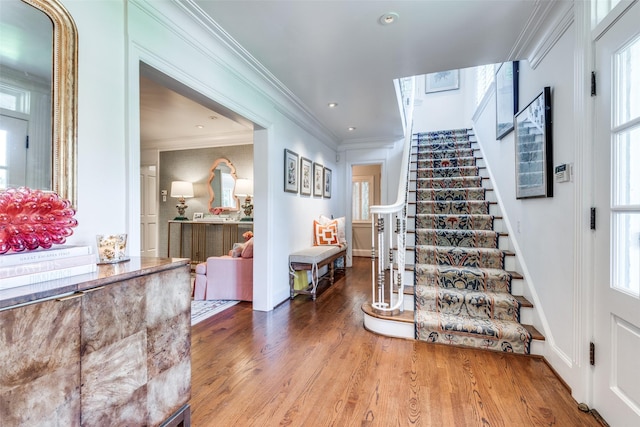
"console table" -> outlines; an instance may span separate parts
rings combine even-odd
[[[130,261],[117,264],[99,265],[97,272],[25,286],[0,290],[0,323],[4,332],[0,335],[0,425],[41,425],[88,426],[159,425],[188,427],[190,423],[191,365],[190,356],[190,271],[187,259],[146,258],[132,257]]]
[[[235,243],[244,241],[242,234],[248,231],[253,231],[253,223],[249,221],[229,221],[219,222],[197,221],[184,221],[172,220],[168,222],[167,257],[190,258],[193,264],[205,262],[208,257],[227,255]]]

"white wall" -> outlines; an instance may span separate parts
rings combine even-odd
[[[95,244],[95,234],[129,232],[127,224],[127,210],[130,203],[128,199],[126,157],[126,129],[125,54],[125,16],[123,3],[118,1],[87,2],[77,0],[63,2],[76,23],[78,35],[78,200],[76,217],[79,224],[67,242],[75,244]]]
[[[579,383],[575,345],[576,341],[574,320],[575,312],[574,242],[576,223],[574,212],[575,186],[573,182],[563,183],[554,183],[554,195],[550,198],[524,199],[516,200],[514,136],[513,131],[501,140],[495,138],[495,101],[493,92],[484,109],[480,112],[474,125],[484,158],[494,179],[493,184],[500,199],[505,218],[510,228],[510,235],[522,260],[523,272],[533,294],[534,304],[539,311],[541,324],[536,324],[546,337],[545,357],[569,385]],[[574,162],[575,143],[574,130],[574,75],[573,56],[575,40],[574,26],[570,26],[536,68],[532,69],[527,61],[520,61],[519,86],[519,108],[525,108],[547,86],[551,87],[553,139],[553,165]]]
[[[64,4],[76,22],[79,36],[78,141],[78,227],[68,243],[94,244],[95,234],[106,232],[128,232],[130,254],[140,253],[139,217],[140,213],[139,167],[140,163],[139,122],[139,61],[146,63],[265,128],[257,132],[254,143],[255,213],[254,229],[256,236],[254,267],[257,290],[254,299],[254,309],[269,310],[289,296],[288,277],[288,253],[312,244],[312,220],[322,214],[344,215],[344,173],[337,167],[335,144],[313,124],[279,92],[241,58],[230,52],[217,36],[203,28],[183,10],[183,5],[166,2],[63,0]],[[283,168],[285,147],[334,170],[332,199],[305,197],[283,192]]]
[[[416,103],[414,107],[414,121],[413,128],[414,132],[423,132],[439,130],[444,130],[470,128],[471,124],[468,102],[468,93],[473,91],[473,87],[475,75],[472,69],[461,69],[459,79],[459,89],[447,91],[431,93],[425,93],[425,75],[416,77]]]

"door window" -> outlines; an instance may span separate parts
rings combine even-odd
[[[612,138],[612,208],[611,212],[612,240],[611,250],[612,270],[612,287],[640,297],[640,167],[640,125],[639,121],[640,115],[640,46],[640,36],[614,55],[614,102]]]

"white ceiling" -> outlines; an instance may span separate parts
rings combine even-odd
[[[393,82],[395,78],[511,60],[519,48],[525,28],[530,28],[529,20],[539,6],[556,0],[416,0],[412,1],[312,0],[243,1],[231,0],[192,0],[298,98],[311,114],[321,122],[338,144],[350,140],[367,141],[393,138],[403,135]],[[391,25],[381,25],[378,19],[389,12],[396,12],[400,17]],[[336,102],[340,105],[333,110],[327,107],[328,102]],[[353,133],[346,129],[351,126],[358,128]]]

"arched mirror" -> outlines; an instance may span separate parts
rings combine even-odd
[[[0,19],[2,31],[2,48],[0,52],[0,153],[0,189],[9,186],[25,186],[54,191],[77,207],[77,145],[76,141],[77,123],[77,32],[74,21],[64,7],[56,0],[2,0]],[[28,151],[25,141],[28,135]]]
[[[210,175],[208,184],[208,190],[210,195],[209,206],[210,212],[217,208],[232,211],[239,211],[239,201],[235,194],[235,186],[237,177],[235,168],[231,162],[225,158],[220,158],[215,160],[210,170]]]

